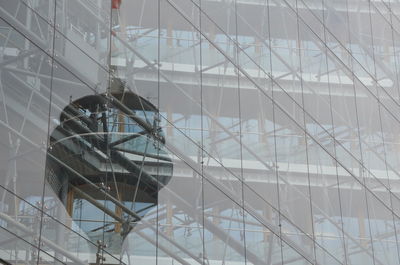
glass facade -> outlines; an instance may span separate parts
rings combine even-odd
[[[400,264],[400,2],[396,0],[0,0],[0,264],[68,264],[215,265],[266,264],[377,265]]]

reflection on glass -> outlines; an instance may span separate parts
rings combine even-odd
[[[0,0],[0,264],[64,264],[97,265],[126,264],[163,265],[316,264],[367,264],[382,265],[399,263],[400,191],[400,129],[399,70],[400,6],[396,1],[336,0],[200,0]]]
[[[158,191],[169,182],[172,175],[173,167],[167,151],[163,147],[165,139],[160,127],[156,108],[151,103],[135,94],[128,92],[124,93],[112,92],[113,93],[87,96],[79,99],[71,103],[61,112],[59,125],[50,133],[50,142],[47,157],[47,172],[46,180],[65,207],[67,214],[72,217],[72,228],[79,228],[79,233],[84,233],[89,241],[99,244],[107,244],[107,251],[116,256],[120,255],[121,246],[129,233],[142,218],[157,206]],[[110,90],[118,90],[120,82],[117,78]],[[78,248],[73,252],[81,252]]]

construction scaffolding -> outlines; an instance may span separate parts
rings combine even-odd
[[[400,92],[399,87],[400,3],[396,1],[348,0],[82,0],[0,0],[0,264],[233,264],[400,264],[400,253],[397,230],[400,225]]]

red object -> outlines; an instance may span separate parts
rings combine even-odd
[[[119,8],[121,4],[122,0],[112,0],[112,8],[115,9],[119,9]]]

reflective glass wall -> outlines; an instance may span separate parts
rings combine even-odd
[[[0,0],[0,264],[63,264],[224,265],[259,264],[383,265],[400,264],[400,1],[394,0]]]

